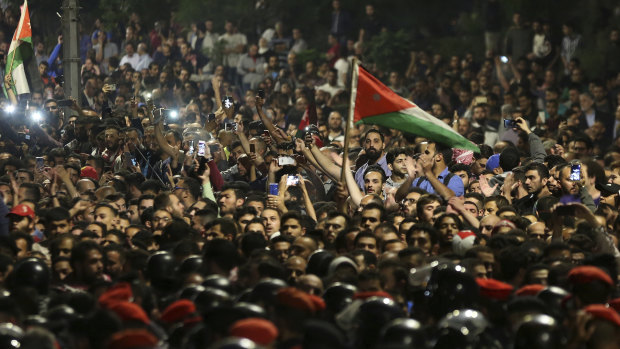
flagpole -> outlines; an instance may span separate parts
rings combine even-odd
[[[357,88],[358,67],[359,63],[357,57],[353,57],[352,64],[352,70],[350,86],[351,86],[350,93],[350,100],[346,124],[345,129],[344,146],[342,167],[341,176],[341,183],[345,183],[345,171],[350,170],[344,168],[345,160],[348,159],[349,151],[350,128],[352,125],[354,117],[355,103]]]

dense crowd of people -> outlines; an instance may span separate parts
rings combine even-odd
[[[210,19],[184,27],[172,21],[146,25],[135,12],[124,24],[125,37],[116,37],[100,18],[80,36],[82,98],[66,98],[62,84],[62,36],[52,51],[35,39],[34,51],[44,89],[15,97],[11,74],[3,78],[6,94],[0,118],[0,347],[9,348],[510,348],[620,348],[619,238],[620,172],[620,30],[610,29],[602,77],[589,76],[577,57],[583,44],[575,23],[563,22],[561,39],[554,24],[515,13],[510,28],[497,21],[499,1],[485,1],[487,56],[444,56],[423,50],[413,52],[407,71],[382,71],[371,63],[365,67],[393,91],[444,122],[479,147],[477,152],[450,148],[439,139],[363,124],[346,127],[352,58],[364,61],[365,44],[388,27],[368,4],[363,18],[355,18],[334,0],[327,49],[321,59],[298,62],[297,57],[309,48],[302,28],[275,20],[251,43],[232,20],[217,29]],[[5,38],[10,38],[17,21],[15,10],[6,9],[0,26]]]

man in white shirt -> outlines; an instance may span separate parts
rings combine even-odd
[[[240,56],[243,51],[245,46],[247,43],[247,39],[245,35],[237,32],[236,29],[231,21],[226,21],[225,26],[226,32],[219,37],[219,41],[225,41],[224,50],[224,64],[228,72],[229,81],[237,83],[237,76],[236,69]]]
[[[148,53],[147,50],[146,44],[142,43],[141,43],[139,44],[138,45],[138,51],[139,61],[136,70],[140,72],[144,70],[148,70],[149,66],[152,61],[152,59]]]
[[[125,47],[126,55],[122,57],[121,61],[120,62],[120,66],[122,66],[127,63],[129,63],[133,69],[137,69],[140,60],[140,56],[135,52],[135,50],[132,43],[127,43]]]
[[[320,90],[324,91],[328,93],[333,97],[334,96],[338,93],[344,90],[344,86],[338,84],[338,79],[337,70],[332,68],[327,74],[327,82],[324,84],[318,87],[318,90]]]

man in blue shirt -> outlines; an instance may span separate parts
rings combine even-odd
[[[371,129],[367,131],[362,139],[362,144],[364,148],[365,156],[368,161],[357,170],[355,174],[355,181],[362,190],[364,189],[364,174],[369,165],[377,164],[382,168],[385,173],[386,177],[391,176],[391,171],[388,166],[384,149],[385,149],[384,136],[378,129]]]
[[[447,165],[451,160],[452,156],[452,149],[439,143],[433,142],[429,142],[426,148],[417,160],[416,169],[410,169],[408,166],[409,176],[401,186],[395,196],[397,200],[405,197],[411,187],[418,187],[432,194],[438,194],[446,201],[455,196],[464,196],[464,186],[460,177],[449,172]]]

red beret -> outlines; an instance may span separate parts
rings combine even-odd
[[[158,343],[157,338],[152,334],[146,330],[142,329],[128,329],[115,333],[111,338],[109,343],[107,347],[110,349],[122,349],[143,348],[147,348],[156,347]]]
[[[545,288],[545,286],[540,284],[532,284],[521,287],[514,293],[518,296],[536,296],[539,292]]]
[[[610,301],[609,302],[609,306],[615,310],[616,310],[616,312],[620,313],[620,298],[617,298]]]
[[[172,324],[177,322],[181,322],[191,315],[194,315],[196,311],[196,306],[192,301],[185,299],[181,299],[174,302],[167,307],[163,312],[160,318],[161,321],[168,324]]]
[[[504,301],[508,299],[514,290],[513,286],[503,282],[494,279],[490,279],[476,278],[476,281],[480,288],[480,295],[483,297],[496,300]]]
[[[281,305],[300,310],[313,314],[317,310],[313,302],[307,293],[292,287],[287,287],[279,290],[277,294],[277,300]]]
[[[307,295],[313,303],[315,308],[317,311],[321,311],[325,309],[326,307],[326,305],[323,299],[322,298],[315,295],[307,294]]]
[[[371,297],[377,297],[388,298],[393,300],[393,298],[389,293],[382,291],[368,291],[366,292],[359,292],[355,293],[353,298],[355,299],[359,299],[363,300],[367,299]]]
[[[611,308],[605,305],[599,304],[595,304],[589,305],[583,309],[590,314],[595,318],[604,320],[608,321],[617,326],[620,327],[620,315],[615,311]]]
[[[94,167],[90,166],[85,166],[81,168],[80,177],[82,178],[86,178],[84,177],[90,178],[96,181],[98,181],[99,180],[98,175]]]
[[[98,300],[99,304],[104,308],[108,308],[110,304],[120,301],[131,301],[133,297],[133,293],[130,284],[126,282],[119,282],[111,287],[103,293],[101,295]]]
[[[125,301],[116,301],[118,302],[111,303],[108,307],[108,309],[116,313],[122,321],[136,321],[141,322],[145,324],[150,324],[150,320],[145,311],[139,306],[137,304]]]
[[[251,340],[260,345],[267,346],[273,343],[278,338],[278,330],[272,322],[268,320],[260,318],[246,318],[248,319],[243,319],[236,322],[231,326],[229,331],[231,336],[246,338]]]
[[[592,266],[579,266],[572,269],[569,273],[568,278],[571,283],[576,284],[580,284],[589,283],[595,281],[601,281],[611,286],[615,285],[614,284],[610,276],[598,267]]]

